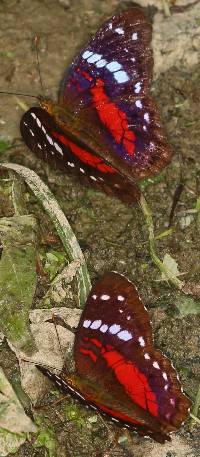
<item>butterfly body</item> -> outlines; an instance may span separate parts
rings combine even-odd
[[[65,391],[70,392],[78,399],[112,418],[115,422],[137,431],[141,435],[149,436],[161,443],[170,440],[168,433],[177,430],[188,415],[188,410],[191,402],[182,392],[176,373],[169,360],[158,350],[154,348],[151,328],[148,313],[141,301],[137,291],[133,284],[121,275],[113,272],[105,274],[93,287],[87,301],[76,333],[74,347],[75,373],[72,377],[65,370],[58,376],[43,368],[42,371],[55,381],[59,387]]]
[[[40,99],[40,108],[31,108],[21,119],[21,133],[27,145],[38,155],[56,166],[67,170],[80,177],[81,181],[96,187],[116,196],[127,203],[131,203],[138,199],[140,194],[137,181],[147,176],[152,176],[164,167],[170,161],[172,153],[162,129],[159,115],[154,101],[148,94],[152,74],[153,60],[150,46],[151,36],[151,26],[143,12],[138,7],[115,16],[105,23],[67,70],[62,81],[57,105],[49,100]]]

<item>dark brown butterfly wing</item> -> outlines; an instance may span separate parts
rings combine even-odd
[[[80,399],[112,417],[116,422],[120,422],[143,435],[148,435],[160,442],[170,439],[168,433],[179,428],[181,424],[188,416],[188,411],[191,401],[184,395],[176,372],[168,358],[153,347],[152,332],[148,313],[141,301],[134,285],[122,276],[116,273],[107,273],[98,281],[92,289],[81,317],[78,329],[75,337],[74,354],[76,373],[73,377],[69,376],[64,372],[58,377],[56,382],[63,388],[69,390]]]

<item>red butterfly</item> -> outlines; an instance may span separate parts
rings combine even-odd
[[[70,393],[83,402],[111,417],[113,421],[136,431],[142,436],[146,435],[161,443],[171,439],[168,433],[177,430],[182,422],[186,420],[191,402],[183,393],[176,372],[168,358],[153,346],[152,332],[147,310],[142,303],[134,285],[124,277],[117,273],[113,272],[104,275],[95,285],[89,295],[76,332],[74,345],[75,375],[69,375],[64,371],[58,376],[44,368],[38,367],[45,374],[55,381],[60,388]]]
[[[24,114],[21,120],[21,133],[28,147],[40,157],[48,161],[55,167],[59,167],[78,175],[83,183],[102,189],[109,194],[114,194],[126,203],[131,203],[138,198],[140,192],[136,182],[140,179],[154,174],[164,168],[171,158],[172,151],[163,132],[155,103],[148,93],[152,75],[153,59],[150,47],[152,28],[142,10],[138,8],[134,8],[111,18],[104,24],[67,70],[62,81],[57,104],[45,99],[40,99],[40,107],[34,107]]]

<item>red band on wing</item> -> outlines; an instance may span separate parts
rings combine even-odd
[[[102,347],[102,343],[97,339],[93,338],[89,338],[84,336],[83,339],[83,340],[87,342],[89,341],[95,345],[95,346],[100,348]]]
[[[97,361],[97,357],[93,352],[93,351],[88,349],[80,348],[80,352],[85,355],[87,355],[91,358],[93,362],[96,362]]]
[[[118,144],[122,143],[127,153],[132,156],[135,151],[135,143],[136,137],[133,131],[129,130],[129,127],[127,118],[126,113],[119,109],[115,104],[116,103],[111,102],[109,98],[106,94],[104,88],[104,83],[101,79],[97,79],[95,86],[91,90],[92,95],[95,106],[98,112],[100,118],[102,122],[109,130]]]
[[[81,148],[67,138],[63,135],[53,130],[52,134],[55,138],[59,139],[60,142],[65,145],[69,147],[75,156],[77,156],[81,161],[82,162],[95,168],[99,170],[104,173],[116,173],[116,170],[112,167],[103,162],[100,158],[96,156]]]
[[[102,343],[98,340],[94,338],[93,337],[90,341],[97,347],[102,348]]]
[[[155,395],[152,391],[149,385],[147,378],[130,362],[125,361],[125,360],[119,352],[114,350],[112,351],[103,353],[102,356],[106,361],[108,366],[114,370],[116,376],[119,381],[124,387],[127,393],[133,400],[136,403],[146,410],[149,410],[152,415],[157,416],[158,414],[158,408]]]
[[[144,409],[149,411],[153,416],[158,416],[158,407],[155,395],[151,388],[145,375],[139,371],[137,367],[130,361],[126,361],[122,355],[111,346],[108,349],[108,346],[104,347],[103,348],[102,343],[95,338],[84,337],[84,341],[87,341],[90,345],[90,349],[81,347],[80,350],[81,353],[90,357],[93,362],[96,363],[99,356],[101,356],[106,362],[107,366],[113,370],[118,381],[124,388],[129,397],[136,403]],[[100,353],[98,357],[96,354],[96,348],[100,348]]]

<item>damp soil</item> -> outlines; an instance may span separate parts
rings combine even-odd
[[[3,160],[20,163],[35,170],[50,187],[68,218],[86,258],[92,281],[106,271],[116,270],[135,282],[152,318],[156,345],[171,358],[178,371],[185,391],[194,401],[197,390],[200,373],[200,360],[198,343],[200,316],[192,314],[181,316],[177,303],[184,303],[185,297],[166,282],[161,281],[160,274],[152,262],[148,247],[148,234],[144,218],[138,206],[126,207],[120,202],[92,190],[84,188],[74,179],[41,163],[20,141],[19,122],[23,112],[14,96],[1,96],[1,111],[0,116],[1,138],[12,143],[14,147],[4,152]],[[59,82],[65,67],[103,20],[113,13],[129,7],[131,2],[87,0],[58,1],[54,0],[12,0],[0,2],[1,69],[0,90],[21,92],[38,95],[41,91],[35,57],[34,36],[39,35],[40,68],[46,95],[56,99]],[[168,228],[170,210],[175,190],[182,179],[184,183],[184,188],[176,209],[171,233],[157,241],[157,248],[161,259],[167,253],[176,259],[185,279],[200,283],[199,247],[200,231],[196,215],[187,211],[195,208],[200,186],[199,181],[200,160],[199,155],[199,99],[200,69],[194,67],[190,70],[181,68],[172,68],[153,83],[153,93],[157,100],[169,138],[175,152],[172,162],[157,180],[144,189],[153,214],[156,234],[164,232]],[[55,398],[51,393],[46,396],[38,409],[33,411],[34,416],[42,418],[43,426],[52,430],[57,442],[59,456],[104,456],[113,439],[115,428],[81,406],[75,406],[69,396],[62,404],[54,405]],[[177,444],[170,452],[135,436],[131,435],[113,450],[111,445],[110,456],[140,456],[144,455],[177,456],[198,455],[200,444],[197,429],[190,430],[187,423],[177,435],[186,447]],[[16,452],[17,457],[48,456],[46,448],[34,448],[34,437]],[[49,221],[38,206],[34,198],[30,198],[31,211],[35,212],[42,226],[43,237],[49,238]],[[13,356],[5,370],[9,374],[16,371],[16,360]],[[5,365],[5,357],[9,357],[9,349],[2,346],[0,353],[0,362]],[[33,102],[29,98],[17,97],[29,107]],[[76,408],[76,415],[70,416],[67,404]],[[52,240],[60,245],[52,229]],[[7,208],[3,204],[3,216]],[[11,215],[9,204],[7,214]]]

